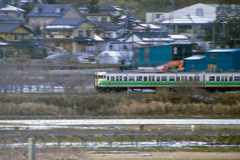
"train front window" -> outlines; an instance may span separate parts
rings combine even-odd
[[[169,81],[175,81],[175,76],[169,76]]]
[[[215,81],[215,76],[209,76],[209,81]]]
[[[111,76],[111,81],[115,81],[115,77],[113,76]]]
[[[229,81],[233,81],[233,77],[231,75],[229,78]]]
[[[134,81],[134,76],[129,76],[129,81]]]
[[[160,76],[157,76],[156,79],[158,81],[160,81]]]
[[[162,76],[161,82],[162,81],[167,81],[167,76]]]
[[[142,81],[142,76],[137,76],[137,81]]]
[[[98,79],[103,79],[103,75],[98,75]]]
[[[234,76],[234,81],[240,81],[240,76]]]

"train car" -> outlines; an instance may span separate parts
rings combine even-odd
[[[203,88],[213,92],[216,91],[240,90],[240,72],[222,72],[218,73],[214,72],[179,72],[173,73],[169,72],[163,73],[151,73],[129,72],[120,72],[116,73],[110,72],[96,72],[94,76],[94,85],[97,91],[102,91],[106,92],[115,91],[124,91],[138,89],[152,89],[156,90],[158,88],[171,88],[171,89],[183,87],[194,87]]]

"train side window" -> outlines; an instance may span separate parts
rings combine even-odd
[[[124,76],[124,81],[127,81],[127,76]]]
[[[147,81],[147,76],[144,76],[144,81]]]
[[[218,75],[216,78],[216,81],[220,81],[220,77]]]
[[[160,81],[160,76],[157,76],[156,79],[158,81]]]
[[[185,77],[185,81],[188,81],[188,77],[186,75]]]
[[[221,76],[221,81],[224,81],[224,76]]]
[[[103,79],[106,79],[106,75],[104,75]]]
[[[162,81],[167,81],[167,76],[162,76],[161,82]]]
[[[184,76],[181,76],[181,81],[184,81]]]
[[[129,76],[129,81],[134,81],[134,76]]]
[[[107,76],[107,80],[109,80],[109,76]]]
[[[175,76],[169,76],[169,81],[175,81]]]
[[[209,76],[209,81],[215,81],[215,76]]]
[[[200,80],[200,76],[194,76],[194,81],[199,81]]]
[[[193,81],[193,77],[191,76],[189,76],[189,81]]]
[[[180,77],[178,75],[176,78],[176,81],[180,81]]]
[[[113,76],[111,76],[111,81],[115,81],[115,77]]]
[[[151,81],[151,76],[149,76],[149,81]]]
[[[116,81],[120,80],[119,79],[118,75],[117,77],[116,75]]]
[[[240,76],[234,76],[234,81],[240,81]]]
[[[142,81],[142,76],[137,76],[137,81]]]
[[[225,81],[228,81],[228,76],[225,76]]]
[[[231,75],[229,78],[229,81],[233,81],[233,77]]]
[[[119,76],[120,80],[121,82],[122,80],[122,76]]]
[[[155,81],[155,76],[152,76],[152,81]]]

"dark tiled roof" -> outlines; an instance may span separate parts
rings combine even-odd
[[[31,29],[24,25],[20,23],[0,23],[0,29],[1,27],[0,32],[1,33],[8,33],[21,26],[28,30],[29,32],[33,33],[33,31]]]
[[[0,8],[3,8],[8,6],[4,3],[0,2]]]
[[[8,14],[0,14],[0,21],[23,21],[21,19],[7,15]]]
[[[99,9],[97,10],[102,11],[112,11],[119,10],[114,7],[115,6],[109,5],[98,5],[99,7]],[[86,7],[88,6],[84,6],[84,7],[77,8],[80,10],[90,10]]]
[[[111,25],[105,25],[101,24],[99,25],[107,31],[116,31],[122,28],[124,27],[121,25],[113,25],[115,24]]]
[[[138,36],[138,37],[142,39],[143,38],[170,38],[166,32],[159,32],[161,33],[157,32],[148,32],[150,33],[142,32],[134,32],[134,34]]]
[[[39,5],[35,6],[38,7],[38,13],[34,12],[34,10],[33,10],[26,16],[29,17],[61,17],[73,6],[71,5],[64,5],[59,4],[55,5]],[[60,13],[55,13],[55,8],[56,8],[59,7],[60,9]]]
[[[83,18],[79,19],[81,18],[57,18],[59,19],[54,19],[53,21],[48,24],[51,25],[69,25],[74,26],[82,23],[86,21],[87,20]]]
[[[108,13],[90,13],[86,14],[83,15],[87,16],[114,16],[112,14]]]

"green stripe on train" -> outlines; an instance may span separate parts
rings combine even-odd
[[[195,86],[203,85],[203,82],[190,82],[188,81],[189,82],[184,81],[186,82],[181,82],[177,81],[179,82],[173,81],[174,82],[168,81],[164,82],[160,81],[138,81],[140,82],[136,81],[101,81],[100,83],[99,81],[99,86],[120,86],[118,87],[125,86],[192,86],[197,85]]]
[[[207,81],[206,84],[206,86],[239,86],[240,88],[240,81],[217,81],[211,82]]]

